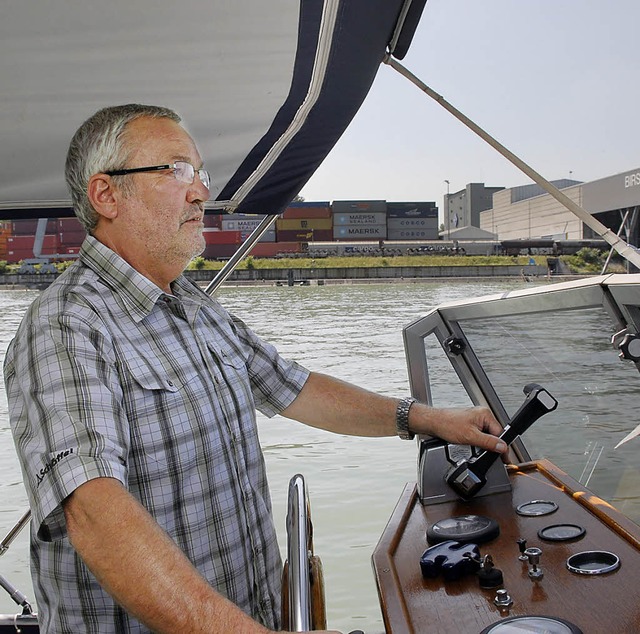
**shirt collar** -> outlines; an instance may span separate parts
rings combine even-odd
[[[121,298],[135,320],[140,321],[152,311],[159,298],[166,295],[163,290],[136,270],[117,254],[92,236],[88,234],[82,245],[79,257],[82,263],[92,270]],[[180,288],[185,283],[180,281]]]

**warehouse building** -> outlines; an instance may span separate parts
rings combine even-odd
[[[444,198],[443,213],[443,230],[440,234],[440,238],[447,240],[452,238],[454,233],[460,234],[460,230],[467,227],[480,227],[480,213],[492,207],[494,194],[504,189],[503,187],[486,187],[484,183],[468,183],[464,189],[451,193],[449,191],[449,181],[445,181],[447,185],[447,193]]]
[[[493,194],[493,207],[480,213],[480,228],[497,235],[499,240],[529,239],[586,240],[598,237],[593,230],[537,185],[532,184],[499,191]],[[618,232],[625,241],[638,247],[638,213],[640,209],[640,168],[589,182],[583,182],[566,179],[551,182],[569,198],[614,232]]]

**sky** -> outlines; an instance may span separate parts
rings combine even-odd
[[[638,32],[640,25],[640,0],[428,0],[409,52],[401,63],[496,139],[549,180],[568,178],[588,182],[640,167],[640,88]],[[366,101],[330,154],[300,193],[308,201],[383,199],[390,201],[435,201],[441,209],[448,179],[451,194],[474,182],[507,187],[529,184],[531,180],[479,137],[392,68],[382,65]]]

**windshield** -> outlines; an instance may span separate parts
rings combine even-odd
[[[620,308],[611,305],[609,292],[575,290],[569,283],[564,293],[550,287],[537,289],[536,293],[521,294],[446,307],[404,330],[413,391],[435,406],[464,406],[474,402],[487,402],[505,424],[524,401],[523,387],[530,383],[539,383],[558,400],[558,408],[535,422],[523,436],[523,459],[546,458],[634,521],[640,524],[640,435],[619,445],[630,432],[640,425],[637,403],[640,392],[640,377],[633,361],[620,358],[618,349],[612,345],[612,337],[620,331],[622,315],[636,314],[637,306],[627,304],[631,296],[640,306],[640,279],[637,286],[625,290],[625,305]],[[448,340],[452,335],[464,349],[464,353],[454,354]],[[418,355],[415,341],[421,341]]]

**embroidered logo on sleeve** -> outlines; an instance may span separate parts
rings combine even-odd
[[[56,465],[62,460],[73,453],[73,448],[60,452],[49,461],[45,465],[36,475],[38,486],[41,484],[45,477],[53,468]]]

